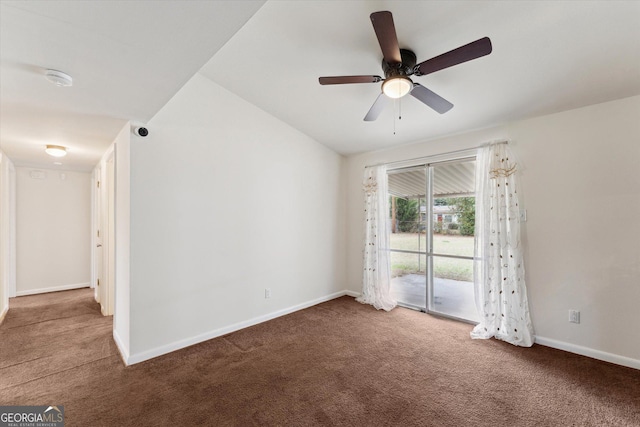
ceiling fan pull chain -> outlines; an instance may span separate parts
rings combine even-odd
[[[397,109],[397,105],[398,99],[394,99],[394,103],[393,104],[394,108],[393,121],[393,135],[396,135],[396,115],[395,113]]]
[[[396,118],[397,116],[400,121],[402,117],[401,108],[402,103],[401,98],[397,98],[399,99],[394,99],[394,104],[393,125],[393,134],[396,135]]]

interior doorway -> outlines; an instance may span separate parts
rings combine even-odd
[[[103,275],[103,249],[101,232],[102,210],[101,186],[102,176],[102,168],[99,163],[94,170],[93,175],[92,199],[93,203],[92,248],[92,280],[91,284],[94,289],[94,297],[97,303],[101,303],[101,282]]]
[[[114,155],[113,150],[106,154],[104,158],[94,170],[94,188],[93,197],[94,219],[93,270],[93,284],[95,288],[94,297],[100,305],[102,314],[106,316],[113,315],[115,295],[115,172]]]
[[[391,233],[389,245],[392,277],[391,292],[400,305],[465,321],[478,322],[478,316],[475,306],[473,270],[475,236],[475,157],[470,157],[443,162],[431,163],[388,171],[389,185]]]

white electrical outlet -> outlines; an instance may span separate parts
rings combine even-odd
[[[265,288],[265,299],[267,299],[271,298],[271,289],[269,288]]]
[[[580,322],[580,312],[577,310],[569,310],[569,322],[579,324]]]

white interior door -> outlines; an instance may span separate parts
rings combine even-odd
[[[102,305],[103,297],[102,290],[104,282],[103,273],[104,268],[103,267],[103,230],[102,221],[103,217],[102,208],[102,185],[101,181],[102,172],[100,167],[97,167],[95,171],[94,194],[94,220],[95,228],[93,253],[95,297],[96,301]]]
[[[113,152],[109,157],[98,166],[95,171],[94,224],[95,231],[94,238],[93,268],[95,281],[95,300],[100,303],[102,315],[112,315],[114,311],[115,290],[115,168]]]
[[[115,290],[115,195],[115,184],[114,179],[115,173],[113,156],[106,162],[106,173],[105,188],[107,204],[105,213],[106,219],[106,224],[104,238],[106,245],[103,246],[103,251],[105,255],[104,272],[105,270],[105,287],[106,303],[104,304],[106,308],[105,315],[113,315],[114,310]]]

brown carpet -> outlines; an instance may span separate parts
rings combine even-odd
[[[85,289],[11,299],[10,310],[0,329],[0,404],[65,405],[66,426],[271,426],[343,425],[348,426],[640,426],[640,371],[622,367],[541,346],[519,348],[495,340],[477,341],[468,338],[471,326],[400,308],[386,314],[344,297],[133,366],[124,367],[111,337],[111,318],[102,317],[90,291]]]

